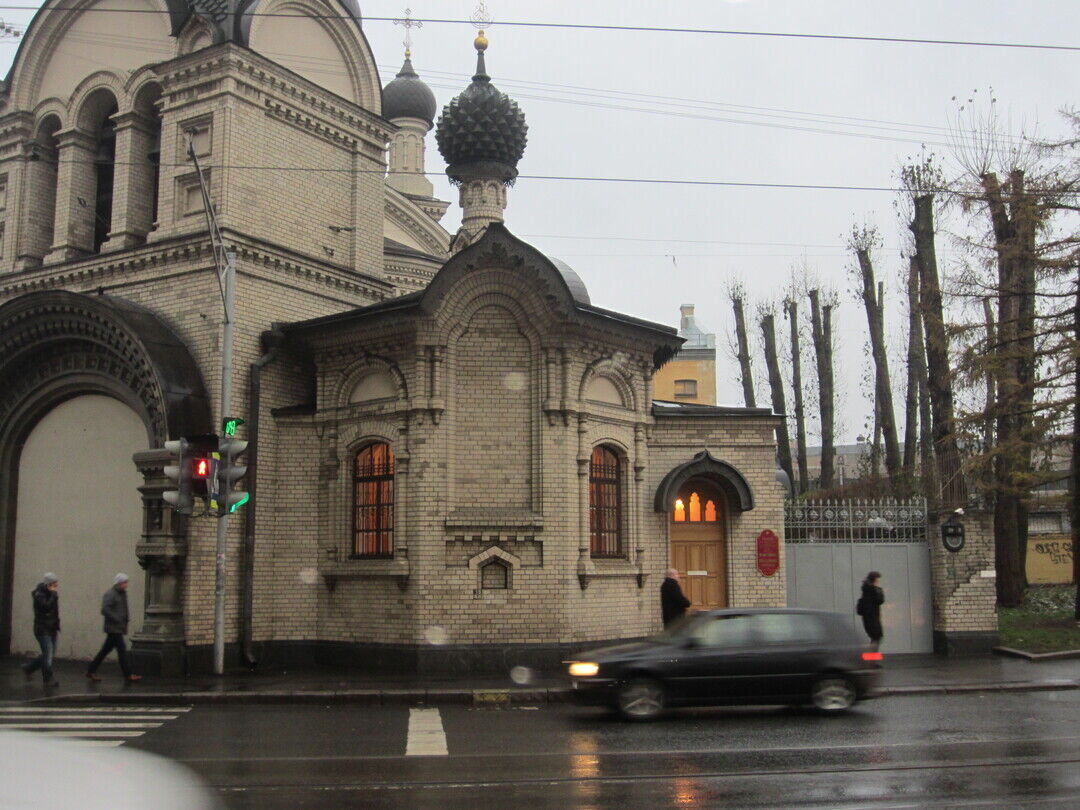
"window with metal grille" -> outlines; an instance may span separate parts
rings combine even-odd
[[[354,466],[354,539],[353,556],[364,557],[391,557],[393,553],[394,489],[394,454],[387,443],[376,443],[364,447],[356,454]]]
[[[590,545],[592,557],[623,557],[621,530],[621,468],[618,456],[610,448],[599,446],[593,449],[591,458],[589,487],[590,497]]]

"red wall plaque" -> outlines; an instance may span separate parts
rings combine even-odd
[[[757,538],[757,568],[762,575],[769,577],[774,576],[780,567],[779,546],[779,538],[772,530],[763,530]]]

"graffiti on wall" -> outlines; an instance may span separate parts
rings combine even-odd
[[[1026,569],[1028,580],[1031,584],[1066,584],[1073,582],[1073,547],[1071,539],[1065,535],[1033,535],[1029,537]]]

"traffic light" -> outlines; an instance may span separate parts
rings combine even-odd
[[[191,515],[193,508],[192,481],[192,470],[189,444],[185,438],[165,442],[164,448],[175,458],[176,463],[164,466],[164,475],[177,484],[177,490],[168,490],[163,493],[163,500],[173,508],[179,514]]]
[[[247,474],[247,466],[237,462],[238,457],[247,451],[248,442],[229,435],[220,437],[218,444],[218,456],[216,497],[211,500],[211,507],[219,516],[235,512],[249,500],[250,496],[248,492],[233,490],[233,485]]]
[[[175,509],[176,513],[188,515],[193,514],[195,497],[209,500],[216,490],[217,472],[217,460],[213,457],[217,449],[217,435],[202,435],[169,441],[165,443],[165,449],[175,457],[176,463],[164,466],[164,475],[177,484],[177,490],[168,490],[163,493],[163,500]]]

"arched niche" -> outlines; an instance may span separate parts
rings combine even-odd
[[[398,398],[399,394],[398,386],[394,377],[390,372],[385,370],[375,369],[361,376],[352,388],[348,396],[348,403],[353,404],[360,404],[375,401]]]
[[[596,375],[587,383],[584,395],[584,400],[614,405],[620,407],[626,407],[621,390],[613,379],[604,375]]]

